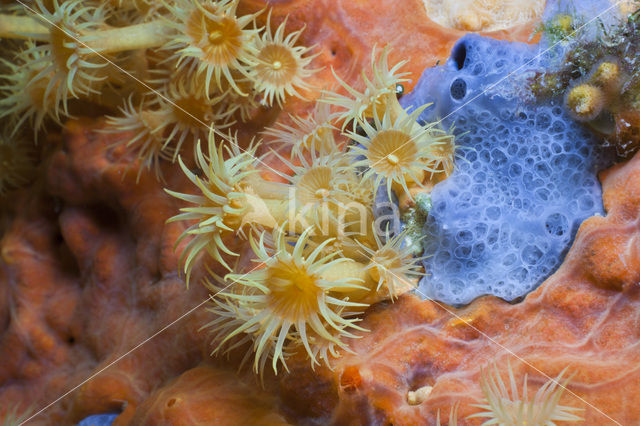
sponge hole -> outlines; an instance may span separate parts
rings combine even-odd
[[[451,57],[455,63],[458,70],[463,70],[467,56],[467,47],[465,42],[457,44],[452,51]]]
[[[552,236],[561,237],[567,234],[569,230],[569,223],[566,217],[559,213],[554,213],[547,218],[545,222],[545,228],[548,234]]]
[[[451,84],[450,89],[451,97],[455,100],[462,100],[466,96],[467,90],[467,85],[465,81],[461,78],[456,78]]]

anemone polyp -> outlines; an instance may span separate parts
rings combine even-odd
[[[281,174],[283,178],[287,180],[290,186],[289,196],[287,200],[289,204],[297,213],[293,223],[294,227],[300,226],[298,219],[311,219],[311,224],[315,225],[322,230],[326,229],[332,222],[339,220],[340,208],[350,200],[347,191],[347,181],[341,167],[343,160],[339,154],[316,155],[312,154],[311,159],[301,158],[301,165],[296,165],[281,157],[281,159],[293,172],[292,176]]]
[[[354,129],[357,121],[372,117],[374,113],[381,114],[388,110],[393,115],[400,113],[401,108],[397,101],[397,86],[403,82],[409,81],[405,78],[409,73],[399,73],[400,68],[408,61],[401,61],[390,68],[388,60],[390,50],[387,46],[382,52],[379,58],[376,58],[376,50],[374,46],[371,58],[371,79],[362,70],[362,82],[364,89],[359,90],[347,84],[332,70],[335,78],[347,93],[346,95],[326,90],[324,97],[320,101],[334,105],[343,110],[338,119],[343,122],[343,129],[353,121]]]
[[[44,64],[34,65],[35,61],[43,56],[43,52],[32,49],[36,45],[32,42],[26,42],[27,49],[16,56],[16,63],[0,58],[0,62],[8,71],[0,77],[3,82],[0,86],[5,95],[0,101],[0,117],[10,116],[14,117],[12,134],[18,131],[26,121],[30,121],[35,133],[41,128],[46,117],[58,122],[60,121],[58,103],[55,95],[59,82],[52,84],[44,78],[34,78],[40,75]]]
[[[230,125],[229,120],[232,110],[225,111],[227,104],[223,103],[224,95],[209,98],[198,86],[192,87],[180,82],[169,87],[168,96],[170,101],[161,101],[161,107],[170,123],[168,126],[170,130],[166,139],[173,144],[174,155],[173,160],[175,160],[186,140],[191,136],[191,141],[195,141],[206,136],[210,126],[214,126],[218,131]]]
[[[594,119],[601,113],[605,106],[605,96],[603,92],[599,87],[589,84],[584,83],[571,88],[568,92],[565,98],[565,104],[572,115],[579,121],[588,121]]]
[[[254,40],[258,37],[259,29],[247,28],[259,13],[237,17],[236,12],[238,0],[223,0],[218,2],[208,1],[201,3],[195,0],[182,0],[169,7],[177,19],[168,21],[168,25],[176,30],[176,36],[164,46],[173,52],[179,68],[196,69],[197,73],[205,75],[206,93],[210,92],[209,88],[212,80],[219,90],[224,90],[223,80],[239,93],[246,96],[236,82],[237,76],[234,76],[234,71],[248,78],[247,67],[255,62],[256,49]]]
[[[542,385],[531,399],[528,398],[528,390],[527,375],[524,376],[524,381],[522,398],[519,393],[515,377],[510,362],[507,366],[509,382],[505,384],[495,363],[481,370],[480,386],[484,396],[482,403],[471,405],[487,411],[474,414],[466,418],[486,418],[485,424],[543,425],[553,425],[557,422],[580,422],[585,420],[576,414],[584,409],[558,404],[569,382],[571,377],[564,377],[567,369],[562,370],[557,377],[550,379]]]
[[[325,103],[317,103],[312,113],[306,118],[290,115],[293,125],[289,125],[282,123],[278,123],[278,127],[268,128],[263,131],[264,135],[271,137],[273,142],[279,143],[283,144],[291,149],[291,156],[297,158],[301,158],[307,153],[315,153],[319,154],[337,152],[338,146],[334,136],[334,130],[338,130],[333,124],[333,115],[331,114],[330,105]]]
[[[372,126],[367,120],[357,119],[365,133],[365,137],[355,132],[348,132],[349,137],[360,145],[353,146],[348,153],[353,162],[354,167],[362,166],[368,168],[364,173],[364,179],[373,179],[376,188],[385,180],[388,194],[391,198],[391,190],[394,186],[410,195],[409,184],[422,186],[427,172],[434,173],[440,171],[432,166],[440,160],[435,154],[435,150],[442,144],[449,143],[453,136],[447,134],[433,125],[420,126],[416,121],[418,117],[428,105],[424,105],[410,114],[405,114],[392,121],[388,110],[380,120],[375,113]]]
[[[334,288],[362,288],[359,284],[350,278],[329,281],[322,278],[322,273],[347,261],[336,257],[339,253],[322,255],[322,250],[329,240],[310,251],[306,250],[311,228],[303,233],[292,248],[288,243],[283,229],[275,228],[273,237],[274,245],[273,249],[267,248],[263,235],[257,243],[252,237],[250,240],[258,262],[264,263],[264,268],[242,273],[229,274],[224,278],[243,289],[221,294],[225,299],[237,301],[236,308],[240,315],[229,319],[234,327],[228,324],[218,325],[218,329],[228,330],[235,327],[234,331],[220,338],[217,350],[230,339],[239,334],[250,331],[254,342],[255,359],[254,370],[258,373],[265,357],[272,358],[272,367],[277,374],[278,361],[285,363],[284,347],[287,342],[293,339],[301,342],[313,364],[317,363],[316,352],[311,347],[310,331],[316,340],[330,342],[339,347],[347,347],[340,339],[345,336],[353,337],[348,329],[358,329],[354,319],[346,317],[345,309],[360,309],[363,305],[335,297],[331,293]]]
[[[364,256],[370,260],[365,269],[373,281],[377,283],[376,291],[378,291],[384,286],[388,296],[392,300],[407,291],[412,289],[416,286],[418,279],[424,275],[419,264],[420,259],[414,259],[411,247],[404,244],[404,234],[400,233],[394,236],[390,236],[388,230],[385,234],[385,243],[380,235],[380,230],[373,229],[373,233],[376,244],[375,250],[362,244],[360,244]]]
[[[177,240],[176,245],[189,236],[193,237],[184,248],[181,257],[188,284],[196,258],[201,252],[205,252],[229,270],[232,270],[222,256],[224,254],[235,256],[239,255],[229,249],[222,238],[240,231],[244,223],[242,219],[248,208],[243,201],[245,196],[242,186],[243,179],[253,172],[252,165],[255,159],[253,149],[236,154],[229,148],[224,149],[222,144],[216,145],[213,131],[210,131],[208,142],[208,157],[204,154],[199,143],[196,146],[196,162],[204,174],[202,178],[193,173],[184,163],[180,157],[178,157],[181,168],[190,181],[197,187],[200,195],[187,194],[166,190],[171,195],[196,206],[181,208],[181,213],[171,218],[167,222],[184,221],[195,222],[185,230]],[[225,152],[229,158],[225,159]]]
[[[250,75],[254,82],[257,90],[262,94],[264,102],[268,105],[273,105],[274,100],[281,106],[287,95],[303,98],[297,89],[311,89],[306,81],[316,70],[307,68],[316,55],[307,55],[314,47],[297,46],[295,45],[303,30],[294,31],[285,36],[286,18],[272,35],[270,28],[270,13],[269,13],[265,32],[256,41],[256,62],[251,68]]]
[[[117,144],[125,146],[126,151],[134,153],[140,162],[136,180],[139,181],[143,170],[153,170],[159,180],[163,180],[160,165],[162,160],[171,160],[174,155],[173,149],[165,144],[164,131],[167,125],[166,114],[155,110],[145,110],[145,104],[134,106],[131,96],[120,110],[122,115],[117,117],[107,116],[107,126],[104,131],[109,133],[130,132],[134,135],[130,138],[123,139]]]
[[[40,72],[30,80],[29,85],[40,84],[40,80],[48,81],[44,96],[47,100],[51,92],[55,91],[55,107],[62,105],[63,111],[68,114],[67,104],[70,97],[75,98],[99,93],[99,84],[108,77],[98,75],[96,71],[106,66],[107,62],[98,57],[95,50],[87,45],[89,38],[84,34],[99,30],[105,19],[104,10],[100,8],[85,6],[81,0],[72,0],[59,4],[55,0],[52,12],[39,0],[36,2],[38,11],[37,15],[49,29],[49,37],[46,44],[30,47],[24,53],[25,57],[32,57],[31,65],[40,68]]]

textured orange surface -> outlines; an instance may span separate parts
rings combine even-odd
[[[640,420],[640,406],[636,403],[640,389],[640,234],[640,156],[636,155],[631,161],[602,173],[606,217],[593,217],[584,222],[569,253],[560,269],[520,304],[512,305],[492,297],[480,298],[464,309],[457,309],[405,295],[395,304],[380,304],[370,309],[361,325],[372,331],[349,344],[355,355],[347,354],[337,362],[333,373],[317,376],[312,375],[305,360],[290,364],[293,373],[281,380],[282,398],[298,416],[322,416],[339,424],[424,424],[427,419],[433,425],[438,409],[445,419],[455,401],[461,401],[459,418],[479,410],[469,406],[482,396],[478,385],[480,368],[495,361],[505,379],[508,360],[512,366],[520,387],[525,373],[529,375],[529,395],[567,366],[574,374],[567,393],[562,397],[561,404],[583,408],[586,425],[637,424]],[[430,396],[421,405],[408,405],[407,393],[424,386],[434,386]],[[314,398],[315,389],[324,389],[324,401]],[[315,403],[304,405],[300,403],[310,400]]]
[[[446,60],[454,44],[465,32],[440,26],[429,19],[422,0],[271,0],[243,0],[238,13],[259,11],[267,5],[273,7],[272,21],[279,24],[288,14],[287,29],[305,28],[300,40],[305,45],[318,44],[316,51],[321,53],[313,64],[322,69],[310,83],[325,89],[328,82],[334,82],[331,72],[332,66],[338,75],[348,81],[358,77],[362,69],[369,69],[370,54],[374,45],[380,49],[387,45],[392,46],[389,63],[396,63],[402,60],[409,61],[403,69],[411,73],[411,81],[407,86],[408,91],[412,88],[426,67],[435,65],[438,60]],[[532,23],[504,30],[482,34],[500,39],[527,42],[535,25]]]
[[[149,396],[137,411],[131,423],[135,425],[149,425],[168,424],[176,426],[200,424],[221,425],[248,425],[265,426],[288,425],[284,417],[276,412],[277,405],[276,396],[269,396],[249,380],[242,383],[233,372],[202,366],[187,371],[178,378]]]
[[[134,168],[126,174],[127,159],[111,147],[115,138],[98,132],[102,122],[69,121],[60,142],[52,136],[43,174],[31,188],[11,195],[0,213],[0,384],[0,417],[12,408],[35,411],[53,404],[29,424],[70,425],[91,414],[122,411],[117,425],[149,423],[179,416],[183,424],[192,424],[183,410],[197,410],[193,418],[212,424],[212,417],[224,412],[229,421],[279,423],[283,416],[295,423],[306,417],[354,412],[354,420],[370,409],[358,410],[353,403],[372,381],[356,357],[344,359],[335,373],[299,366],[279,383],[272,377],[266,377],[265,390],[248,378],[237,384],[233,375],[238,361],[210,358],[207,334],[197,330],[211,318],[200,305],[208,297],[203,287],[195,284],[187,291],[178,271],[178,258],[172,245],[183,230],[183,224],[164,224],[181,206],[163,191],[163,185],[147,174],[136,185]],[[273,1],[275,19],[291,12],[291,29],[307,24],[303,42],[320,45],[317,65],[326,67],[314,77],[318,86],[330,81],[330,65],[350,81],[367,65],[372,45],[394,45],[392,60],[409,59],[414,84],[425,67],[445,58],[460,32],[441,29],[429,21],[420,0],[394,1],[335,0],[315,1]],[[393,305],[374,308],[366,320],[381,339],[414,323],[423,328],[426,320],[444,315],[433,305],[406,298]],[[592,268],[593,279],[602,280],[604,293],[631,288],[632,275],[611,273],[617,262],[613,255],[609,264]],[[404,361],[432,359],[429,365],[453,368],[456,358],[450,362],[437,347],[424,346],[421,353],[418,341],[413,356]],[[186,192],[190,187],[175,166],[167,165],[164,175],[170,189]],[[400,407],[393,391],[379,390],[390,398],[380,400],[380,408],[390,414]],[[526,40],[529,30],[496,33],[496,36]],[[463,337],[475,335],[465,326],[453,328],[460,336],[459,353],[464,353]],[[485,313],[476,320],[494,324],[490,308],[474,308]],[[266,3],[254,0],[245,2],[245,9],[259,9]],[[374,341],[371,335],[354,346],[358,352]],[[348,365],[352,365],[343,381],[334,382]],[[422,373],[413,373],[411,381],[417,385]],[[470,356],[468,364],[477,367],[479,361]],[[202,271],[196,271],[192,280],[196,284]],[[575,313],[575,322],[582,322],[582,313]],[[495,301],[473,306],[501,305]],[[613,239],[610,244],[624,245],[624,241]],[[453,350],[441,342],[440,350]],[[335,382],[344,384],[340,393]],[[393,376],[391,366],[385,380]]]

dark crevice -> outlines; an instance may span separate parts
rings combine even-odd
[[[464,67],[467,55],[467,50],[466,43],[463,42],[456,45],[452,52],[451,57],[455,63],[458,70],[462,70]]]

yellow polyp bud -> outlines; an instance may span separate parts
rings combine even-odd
[[[555,23],[560,30],[565,33],[569,33],[572,29],[573,19],[570,15],[558,15],[555,19]]]
[[[280,70],[282,67],[282,63],[279,61],[274,61],[272,65],[272,68],[275,70]]]
[[[598,66],[593,74],[592,79],[593,83],[604,87],[608,87],[615,86],[618,81],[620,77],[620,70],[618,64],[614,62],[603,62]]]
[[[386,157],[386,160],[392,165],[397,165],[399,161],[399,159],[396,155],[392,154],[388,154]]]
[[[216,30],[209,33],[208,38],[210,42],[215,43],[219,42],[222,39],[223,35],[221,31],[220,30]]]
[[[568,94],[565,102],[569,111],[573,114],[575,118],[581,121],[588,121],[594,119],[603,110],[605,101],[603,91],[599,88],[590,84],[581,84],[571,89]]]

